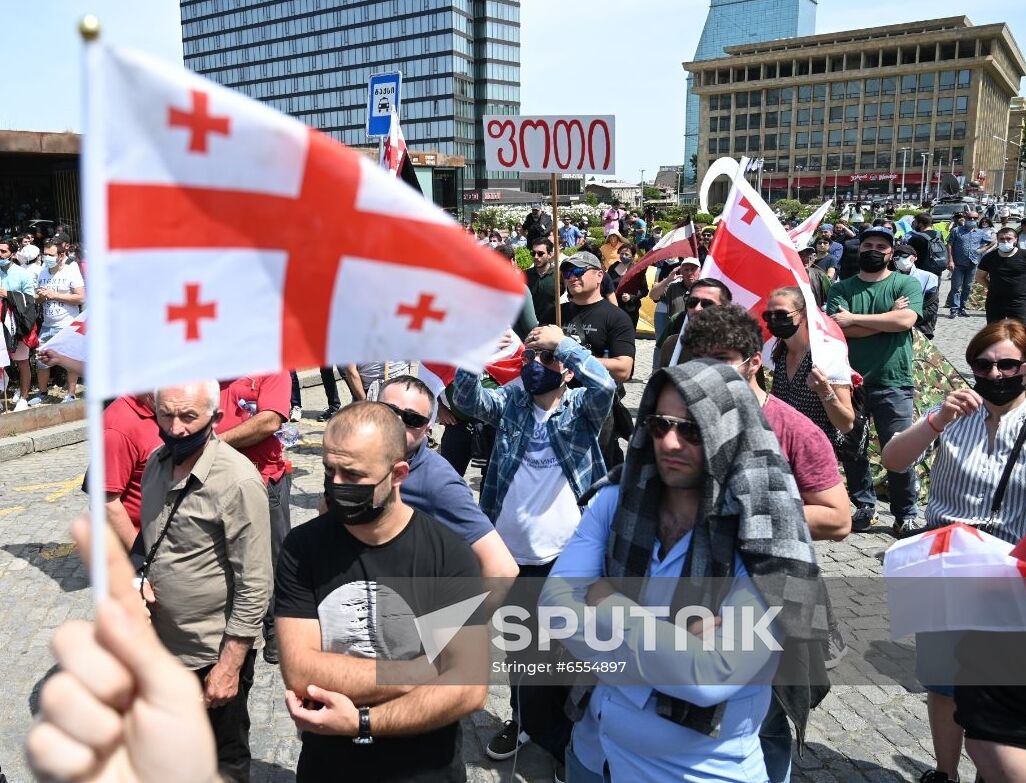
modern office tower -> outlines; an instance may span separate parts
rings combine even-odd
[[[723,57],[725,47],[756,43],[798,36],[812,35],[815,31],[817,0],[711,0],[709,12],[693,59],[695,62]],[[686,98],[684,167],[683,185],[693,190],[696,172],[691,160],[698,151],[698,141],[701,118],[700,104],[693,92],[693,76],[690,72],[687,77]]]

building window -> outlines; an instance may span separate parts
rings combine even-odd
[[[887,77],[881,79],[881,83],[880,94],[884,96],[891,96],[895,95],[896,87],[896,77]]]
[[[810,125],[811,115],[811,109],[799,109],[797,116],[797,123],[798,127]]]
[[[807,171],[820,172],[822,165],[822,157],[819,155],[811,155],[808,160],[808,164]]]
[[[955,113],[959,115],[963,115],[968,113],[968,109],[969,101],[968,96],[956,96],[955,105]]]
[[[806,149],[809,145],[809,133],[804,131],[800,131],[795,134],[795,145],[796,149]]]
[[[966,138],[966,123],[961,121],[953,122],[953,139],[958,140],[962,140]]]
[[[900,118],[910,118],[914,116],[915,112],[915,100],[901,100],[899,108],[899,114]]]
[[[872,145],[876,143],[877,130],[876,126],[868,126],[863,128],[862,133],[862,145]]]
[[[789,106],[793,103],[794,92],[793,88],[789,87],[780,89],[780,101],[781,105]],[[781,75],[784,76],[783,72]]]
[[[766,91],[766,102],[767,106],[775,106],[780,104],[780,88],[777,89],[770,89]]]
[[[937,109],[936,114],[939,116],[950,116],[953,114],[954,100],[951,96],[947,97],[940,97],[937,102]]]
[[[826,97],[827,88],[826,84],[818,84],[813,86],[813,100],[817,102],[825,101]]]
[[[873,103],[871,104],[865,104],[863,108],[863,120],[873,120],[877,119],[878,113],[878,104]]]
[[[729,154],[730,150],[730,137],[723,137],[718,140],[718,152],[721,154]]]
[[[861,82],[858,80],[851,80],[847,82],[847,98],[852,99],[858,99],[861,95]]]
[[[832,101],[843,101],[845,94],[845,82],[834,82],[830,84],[830,96]]]
[[[922,117],[927,117],[932,116],[933,104],[932,99],[927,98],[917,100],[917,116]]]
[[[795,156],[795,171],[803,171],[808,169],[808,158],[805,156]]]
[[[717,151],[717,140],[710,138],[708,141],[708,152],[711,154],[715,154]]]
[[[876,169],[889,170],[891,166],[891,155],[889,151],[884,152],[876,152]]]
[[[840,154],[828,154],[827,157],[827,168],[830,170],[835,170],[840,168],[841,157]]]
[[[844,153],[842,159],[842,168],[848,170],[854,170],[855,166],[855,153]]]
[[[709,124],[709,132],[717,132],[719,128],[718,129],[719,123],[719,117],[710,117]]]
[[[821,148],[823,145],[823,131],[819,130],[815,131],[810,131],[810,146],[814,148]]]
[[[928,142],[930,139],[930,135],[931,127],[929,123],[915,125],[915,142]]]
[[[838,123],[843,121],[843,106],[830,106],[829,123]]]
[[[873,79],[865,79],[865,95],[868,97],[874,97],[879,95],[880,89],[880,80],[875,78]]]
[[[776,111],[772,112],[768,112],[764,115],[765,119],[765,124],[764,122],[766,128],[776,128],[778,121],[778,115]]]
[[[911,142],[913,135],[913,129],[911,125],[900,125],[898,128],[898,142],[900,143]]]
[[[778,136],[778,149],[785,150],[790,148],[790,133],[779,133]]]
[[[748,130],[748,115],[744,114],[735,115],[735,130]]]
[[[760,137],[757,135],[752,135],[748,137],[748,152],[758,152],[760,149]]]
[[[918,91],[921,93],[932,92],[935,84],[935,74],[928,72],[919,74]]]
[[[957,76],[957,89],[967,89],[970,87],[971,79],[971,71],[967,69],[959,70]]]
[[[884,126],[879,126],[877,141],[878,145],[890,145],[893,140],[893,127],[889,125]]]
[[[749,114],[749,130],[756,130],[760,128],[761,124],[761,119],[762,115],[758,114]]]
[[[816,107],[812,109],[812,125],[823,125],[824,119],[824,107]]]
[[[798,88],[798,102],[810,102],[812,99],[812,85],[805,85]]]
[[[747,136],[738,136],[734,138],[734,152],[747,152]]]
[[[749,108],[760,108],[762,104],[762,95],[761,91],[752,91],[749,95]]]
[[[735,93],[735,104],[736,108],[748,108],[748,93],[746,92]]]
[[[776,134],[769,134],[765,137],[764,144],[764,150],[770,151],[775,150],[777,146],[777,139]]]
[[[844,146],[856,146],[857,142],[857,128],[846,128],[843,132]]]
[[[901,76],[901,90],[902,94],[913,93],[917,91],[917,76],[913,74]]]
[[[859,168],[862,170],[870,170],[874,168],[876,163],[876,156],[874,152],[864,151],[860,153],[859,160]]]
[[[828,146],[833,147],[837,147],[841,146],[842,140],[842,131],[839,129],[835,129],[828,132]]]
[[[792,119],[792,113],[791,109],[786,111],[781,111],[779,114],[779,121],[780,127],[790,127]]]
[[[708,99],[708,105],[709,111],[715,111],[719,110],[719,96],[715,95],[711,95]]]
[[[854,123],[858,121],[859,117],[859,108],[858,104],[851,104],[845,107],[845,121]]]
[[[942,140],[950,140],[952,132],[952,122],[938,122],[935,128],[935,139],[939,141]]]
[[[894,118],[894,101],[888,101],[879,103],[879,120],[889,120]]]
[[[939,90],[944,91],[955,89],[956,79],[956,72],[953,70],[939,72],[938,86]]]

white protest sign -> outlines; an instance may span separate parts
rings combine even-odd
[[[527,116],[485,115],[483,119],[486,162],[488,170],[541,173],[600,174],[615,174],[615,119],[613,115],[593,116]]]

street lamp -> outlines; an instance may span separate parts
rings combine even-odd
[[[938,180],[936,195],[936,199],[940,199],[941,193],[941,185],[943,170],[943,160],[945,153],[942,149],[939,155],[937,172]]]
[[[922,174],[921,178],[920,201],[925,203],[926,185],[926,166],[928,155],[925,151],[921,153],[922,161]]]
[[[833,199],[835,209],[837,206],[837,196],[838,180],[838,176],[840,169],[838,168],[833,170],[834,176]]]
[[[641,176],[640,199],[640,204],[639,208],[644,215],[644,186],[645,184],[644,179],[645,169],[640,169]]]
[[[795,165],[795,171],[799,173],[796,179],[797,196],[797,200],[801,203],[800,198],[800,191],[801,187],[800,182],[800,172],[804,170],[804,167],[800,165]]]
[[[907,153],[912,149],[908,147],[900,148],[903,154],[902,159],[901,196],[902,202],[903,204],[906,200],[905,177]]]
[[[1003,138],[992,134],[993,138],[1000,140],[1005,145],[1002,151],[1002,164],[1000,172],[1000,186],[997,194],[998,200],[1003,199],[1004,191],[1003,192],[1005,170],[1008,158],[1005,154],[1007,151],[1007,145],[1012,144],[1020,149],[1021,154],[1022,145],[1011,140],[1009,136]]]

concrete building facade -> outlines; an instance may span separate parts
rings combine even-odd
[[[974,26],[967,17],[954,17],[727,48],[724,58],[683,64],[694,78],[694,92],[700,98],[699,179],[712,161],[723,155],[764,159],[761,187],[770,198],[797,197],[807,200],[835,194],[857,197],[902,193],[915,201],[935,191],[943,174],[950,173],[985,192],[995,192],[1002,172],[1009,102],[1017,94],[1026,63],[1006,24]],[[713,195],[725,195],[725,186],[718,182]]]

